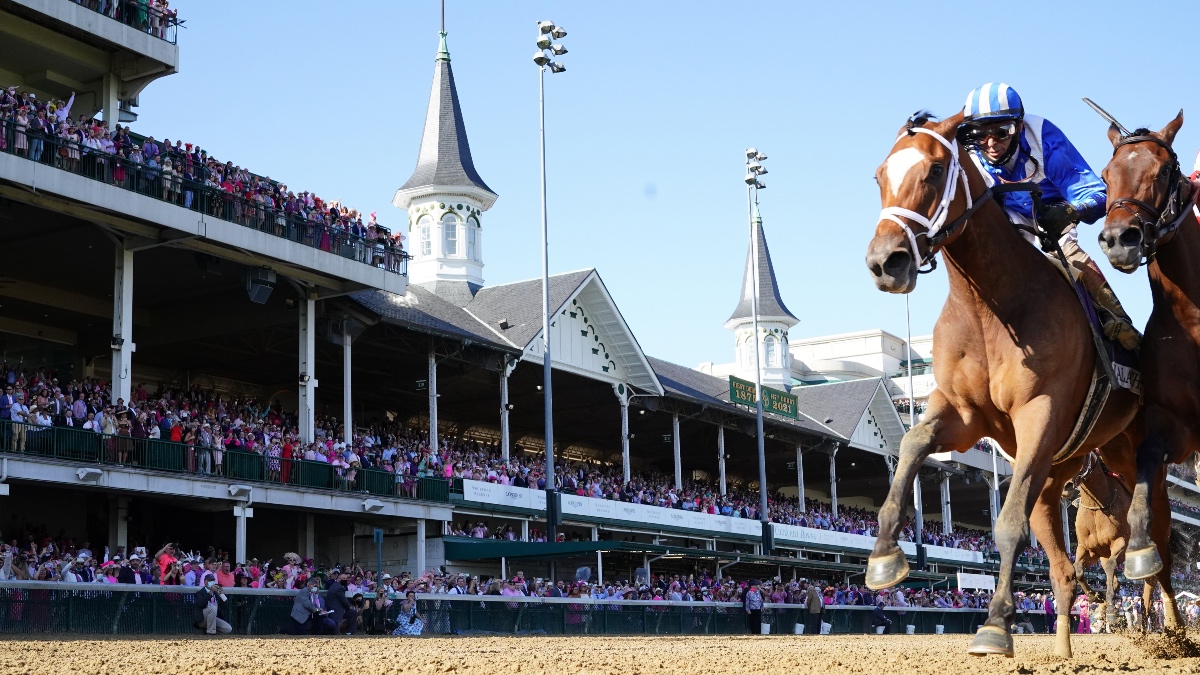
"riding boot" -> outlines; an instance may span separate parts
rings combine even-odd
[[[1063,252],[1071,266],[1078,272],[1078,277],[1100,310],[1104,334],[1109,339],[1117,342],[1124,348],[1131,351],[1139,349],[1142,337],[1097,265],[1078,245],[1074,240],[1065,237],[1060,242]]]

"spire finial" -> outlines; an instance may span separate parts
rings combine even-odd
[[[445,28],[445,0],[441,0],[441,21],[439,35],[440,36],[439,47],[435,60],[438,61],[450,61],[450,56],[448,50],[446,38],[447,34]]]
[[[440,33],[445,34],[445,0],[441,0],[441,14]]]

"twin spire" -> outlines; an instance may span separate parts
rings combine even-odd
[[[725,326],[728,330],[753,319],[754,268],[753,263],[755,244],[757,244],[759,273],[758,286],[759,321],[771,320],[793,326],[799,323],[799,319],[789,311],[781,298],[757,202],[752,207],[755,241],[750,245],[747,255],[741,294],[738,304]]]

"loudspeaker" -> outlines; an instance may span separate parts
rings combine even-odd
[[[769,523],[763,523],[762,538],[762,555],[767,556],[773,555],[774,545],[774,538],[773,529]]]
[[[265,304],[271,295],[276,278],[274,270],[259,268],[252,268],[247,270],[246,279],[246,289],[250,300],[258,304]]]
[[[547,522],[555,526],[561,525],[563,521],[562,512],[561,493],[551,490],[546,490],[547,514]]]
[[[927,555],[925,546],[922,544],[917,544],[917,557],[915,570],[920,571],[924,571],[927,566]]]

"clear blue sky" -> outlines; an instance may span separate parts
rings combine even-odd
[[[1200,15],[1194,2],[859,2],[855,3],[674,1],[512,2],[449,0],[446,12],[450,51],[476,166],[500,198],[484,219],[486,280],[493,284],[540,276],[537,129],[537,72],[532,60],[537,19],[552,19],[567,29],[567,72],[547,79],[552,272],[597,267],[646,352],[685,365],[733,360],[732,336],[721,327],[738,299],[747,240],[742,150],[753,145],[770,155],[761,208],[784,300],[801,321],[792,338],[878,328],[904,335],[904,298],[876,292],[862,260],[881,205],[872,177],[907,115],[920,108],[953,115],[973,86],[1003,80],[1021,92],[1028,110],[1060,125],[1098,172],[1111,155],[1104,122],[1079,100],[1089,95],[1129,126],[1162,127],[1182,107],[1194,116],[1175,141],[1188,171],[1200,139],[1200,97],[1189,52]],[[437,47],[438,1],[356,2],[180,0],[180,72],[143,92],[137,131],[201,144],[217,157],[369,212],[394,228],[405,218],[389,201],[415,165]],[[1095,245],[1098,226],[1082,226],[1081,241],[1106,271],[1135,320],[1143,325],[1151,307],[1144,271],[1130,277],[1111,270]],[[924,276],[913,298],[913,334],[929,333],[946,295],[945,275]],[[1155,26],[1127,29],[1140,16]]]

